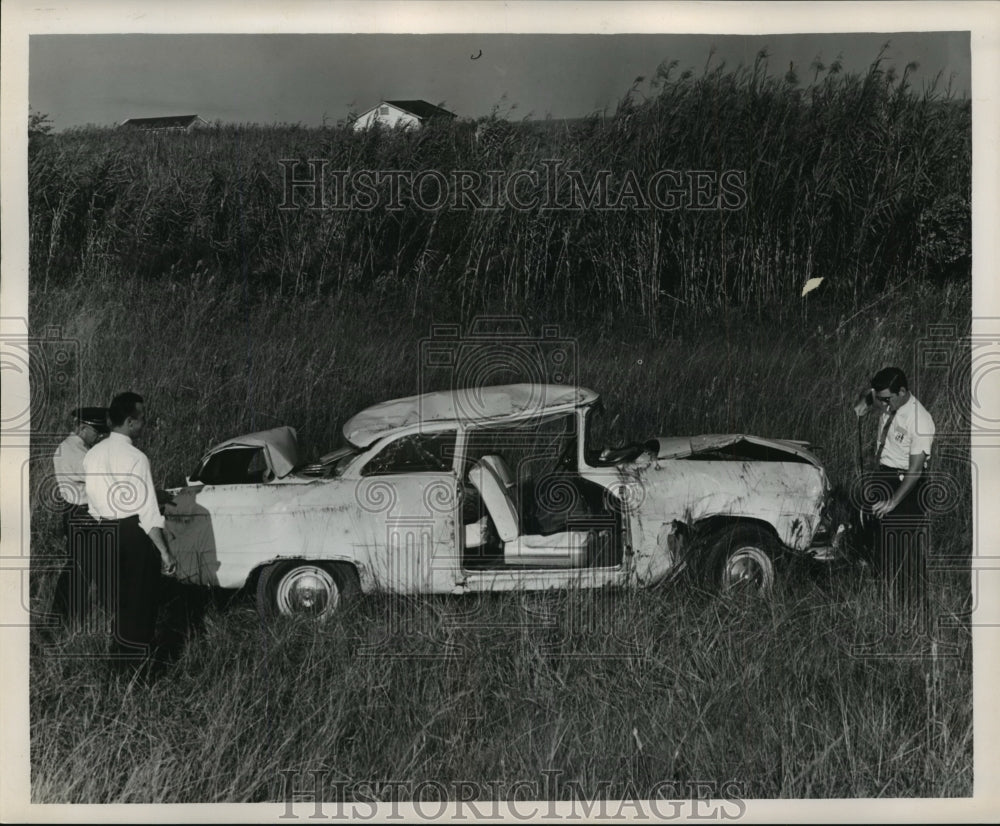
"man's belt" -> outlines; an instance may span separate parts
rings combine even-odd
[[[90,511],[86,511],[81,515],[86,517],[88,520],[98,524],[122,523],[131,520],[139,521],[139,516],[136,514],[125,517],[115,517],[111,518],[101,517],[95,517],[88,512]]]
[[[879,471],[885,473],[890,473],[897,476],[901,482],[907,472],[907,470],[892,467],[879,464]]]

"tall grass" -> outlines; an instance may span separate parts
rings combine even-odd
[[[480,794],[503,798],[518,781],[535,783],[540,797],[644,797],[657,782],[674,781],[684,798],[693,782],[730,783],[745,797],[956,796],[971,794],[971,660],[968,571],[932,569],[932,600],[941,648],[936,659],[909,637],[885,636],[886,615],[870,572],[853,566],[815,579],[785,570],[773,603],[715,602],[680,584],[643,592],[576,593],[459,599],[368,600],[326,628],[261,627],[248,601],[210,608],[176,664],[152,687],[109,679],[99,656],[107,643],[103,630],[63,637],[37,651],[31,663],[32,785],[35,801],[111,802],[282,801],[289,772],[298,772],[295,788],[307,787],[313,771],[341,784],[436,781],[452,797],[460,780],[496,783]],[[37,289],[31,293],[33,326],[59,325],[82,343],[81,378],[86,401],[100,401],[128,386],[143,392],[158,423],[142,437],[159,484],[176,483],[207,445],[249,428],[288,422],[298,427],[307,452],[320,453],[336,443],[341,422],[363,405],[419,390],[419,341],[436,321],[468,322],[454,306],[419,321],[325,298],[249,292],[205,278],[192,302],[187,278]],[[576,381],[600,390],[624,437],[736,430],[815,441],[835,483],[848,484],[854,467],[853,394],[883,362],[917,367],[915,343],[931,320],[969,329],[969,292],[935,290],[896,296],[893,313],[874,310],[833,326],[826,315],[783,326],[734,317],[678,323],[670,337],[564,323],[562,333],[578,343]],[[950,503],[934,520],[934,553],[943,558],[967,558],[972,539],[966,441],[945,438],[938,469],[953,481]],[[45,472],[32,475],[32,606],[46,610],[54,579],[40,567],[60,549],[57,517],[45,510]],[[920,385],[942,433],[958,431],[966,372],[957,365],[951,383]],[[68,400],[53,398],[39,430],[57,430]],[[875,641],[875,656],[858,657],[854,646]]]
[[[365,295],[371,302],[408,307],[445,302],[471,308],[495,299],[516,310],[540,304],[610,322],[609,308],[640,316],[653,326],[674,314],[791,304],[807,278],[824,277],[826,289],[856,311],[880,291],[915,281],[963,282],[970,273],[971,105],[929,86],[919,93],[876,59],[865,75],[843,74],[837,64],[815,69],[808,85],[767,74],[765,52],[751,66],[680,74],[666,62],[646,89],[633,88],[613,115],[564,124],[487,122],[477,141],[472,123],[435,124],[418,133],[221,125],[192,134],[165,135],[84,129],[32,139],[29,162],[32,274],[43,283],[68,281],[106,271],[154,281],[168,274],[235,276],[291,294]],[[745,173],[746,204],[736,209],[531,209],[387,209],[387,186],[375,210],[278,210],[284,200],[282,159],[329,161],[328,202],[334,202],[332,170],[497,170],[505,180],[518,169],[542,171],[543,160],[559,160],[590,186],[607,169],[614,203],[630,173],[643,185],[659,170]]]
[[[33,289],[30,298],[32,329],[54,328],[79,346],[80,360],[73,381],[51,387],[33,424],[37,432],[60,432],[66,411],[76,405],[79,391],[87,403],[97,403],[130,386],[147,396],[157,424],[144,437],[160,482],[178,481],[204,449],[236,433],[288,424],[296,426],[306,451],[324,451],[340,440],[340,426],[359,409],[383,400],[449,386],[454,377],[435,374],[421,366],[421,342],[430,338],[436,325],[451,323],[467,334],[475,317],[454,306],[437,307],[435,314],[413,319],[371,306],[365,299],[339,301],[327,296],[293,297],[267,291],[246,293],[241,286],[206,277],[178,277],[151,283],[136,281],[93,282],[85,287]],[[624,323],[604,329],[568,317],[554,326],[573,347],[568,379],[604,394],[621,439],[702,432],[752,432],[758,435],[804,439],[820,447],[834,479],[848,479],[856,466],[856,422],[850,400],[880,365],[897,364],[906,371],[943,434],[961,433],[967,418],[968,351],[962,346],[971,324],[971,298],[968,286],[891,295],[853,318],[821,303],[790,321],[739,316],[676,319],[673,327],[652,338],[643,327]],[[920,347],[935,326],[949,323],[956,336],[945,343],[954,361],[947,372],[930,373]],[[967,441],[947,434],[936,443],[947,462],[967,458]],[[554,321],[540,308],[521,318],[534,336]],[[864,421],[866,446],[874,441],[872,417]],[[495,305],[478,309],[487,314],[503,310]],[[534,377],[510,373],[511,381]]]
[[[870,581],[843,578],[830,585],[795,583],[771,602],[707,601],[678,586],[647,592],[567,593],[389,603],[374,599],[322,629],[291,625],[263,629],[249,606],[238,604],[210,617],[206,632],[190,645],[170,673],[151,686],[107,679],[100,659],[58,659],[100,651],[90,638],[76,636],[34,663],[31,693],[33,794],[37,802],[282,802],[289,772],[299,773],[294,787],[308,790],[312,771],[324,773],[327,800],[335,797],[333,783],[383,785],[382,800],[409,796],[387,784],[435,781],[449,798],[461,781],[479,781],[479,797],[506,799],[519,780],[534,784],[535,797],[648,797],[657,783],[672,781],[683,798],[695,782],[734,787],[738,797],[836,797],[961,796],[971,794],[970,644],[967,631],[949,632],[950,655],[938,657],[895,638],[885,645],[880,599]],[[878,657],[856,657],[853,646],[881,640]]]

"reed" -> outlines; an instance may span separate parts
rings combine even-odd
[[[471,306],[495,300],[518,312],[540,304],[606,320],[608,307],[643,318],[653,329],[677,313],[704,314],[731,307],[760,312],[775,305],[795,311],[802,283],[819,276],[844,307],[856,310],[884,290],[913,282],[962,283],[970,274],[971,104],[931,85],[917,93],[903,75],[883,70],[881,54],[863,76],[816,65],[809,83],[765,74],[766,52],[751,66],[679,74],[666,62],[649,82],[628,92],[614,114],[562,123],[488,120],[437,125],[412,133],[290,126],[220,125],[187,135],[140,134],[102,129],[81,129],[33,138],[29,160],[32,276],[42,283],[73,281],[96,270],[149,281],[202,272],[277,289],[286,294],[364,295],[377,304],[413,311],[445,301]],[[662,170],[739,173],[742,193],[732,209],[569,209],[389,208],[390,184],[379,185],[374,209],[279,210],[285,199],[283,160],[328,161],[327,204],[336,202],[333,170],[473,172],[484,182],[473,191],[488,202],[490,170],[507,182],[520,169],[544,176],[545,163],[559,162],[590,188],[607,171],[611,204],[617,203],[631,175],[644,187]],[[570,182],[564,177],[552,188],[557,203],[568,204]],[[705,184],[708,202],[718,202],[720,184]]]

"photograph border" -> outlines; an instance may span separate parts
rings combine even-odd
[[[971,32],[973,131],[973,335],[998,335],[1000,284],[995,265],[1000,259],[1000,105],[1000,2],[775,3],[571,2],[302,2],[207,2],[177,5],[166,2],[65,2],[45,5],[19,0],[5,0],[0,8],[0,104],[2,275],[0,279],[0,313],[3,334],[26,334],[28,299],[27,120],[28,110],[28,44],[30,35],[66,33],[294,33],[315,32],[394,33],[469,32],[774,34],[812,32],[883,32],[967,30]],[[29,504],[18,496],[29,447],[4,435],[0,452],[0,523],[3,527],[0,572],[0,644],[4,664],[2,722],[4,748],[0,770],[0,820],[11,822],[145,822],[277,820],[284,812],[284,803],[65,806],[30,804],[28,706],[28,629],[20,585],[27,571]],[[1000,810],[1000,715],[996,710],[996,687],[1000,682],[1000,572],[984,565],[976,574],[981,599],[974,618],[973,718],[975,722],[974,797],[966,799],[748,800],[743,820],[886,822],[991,822]],[[996,435],[972,433],[972,461],[981,469],[983,490],[974,493],[973,502],[997,501],[998,464]],[[974,514],[974,547],[981,556],[999,556],[1000,509],[986,508]],[[1,401],[5,411],[28,409],[28,376],[4,376]],[[411,822],[417,813],[403,803],[393,809]],[[556,811],[567,811],[568,803],[555,805]]]

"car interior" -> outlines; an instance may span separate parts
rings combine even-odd
[[[473,463],[466,474],[465,523],[463,566],[469,569],[611,567],[621,563],[622,520],[619,511],[606,501],[605,490],[573,473],[561,471],[517,484],[509,465],[500,454],[486,454]]]

